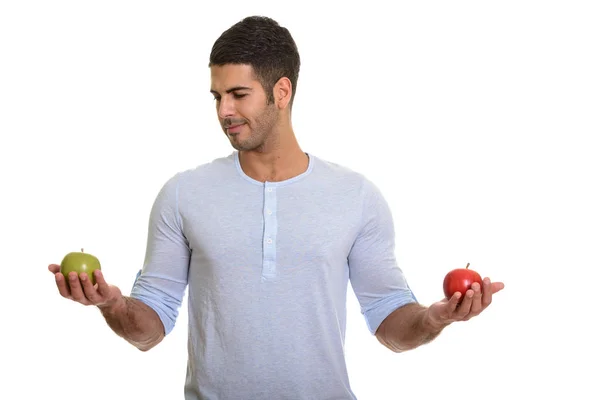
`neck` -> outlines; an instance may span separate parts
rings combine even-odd
[[[273,182],[277,182],[287,180],[304,173],[308,167],[308,156],[303,152],[298,143],[291,128],[285,133],[278,135],[279,141],[266,146],[262,146],[260,150],[240,151],[239,156],[240,164],[244,173],[253,179],[262,182],[268,181]]]

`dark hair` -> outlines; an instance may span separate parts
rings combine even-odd
[[[215,42],[210,53],[209,66],[231,64],[246,64],[252,66],[255,75],[267,94],[268,103],[274,102],[273,93],[273,88],[276,82],[283,77],[287,77],[292,83],[292,96],[290,102],[290,107],[295,95],[300,66],[300,58],[296,44],[287,28],[281,26],[273,19],[261,16],[250,16],[238,22],[225,31],[221,35]]]

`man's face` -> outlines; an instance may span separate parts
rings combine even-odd
[[[215,98],[218,118],[223,130],[236,150],[241,151],[261,150],[268,139],[272,137],[274,128],[278,120],[278,111],[275,104],[267,104],[267,96],[259,81],[255,79],[251,65],[228,64],[223,66],[211,66],[211,92]]]

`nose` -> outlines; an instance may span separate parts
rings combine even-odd
[[[224,96],[226,97],[220,99],[217,103],[217,111],[220,118],[227,118],[233,116],[235,111],[233,101],[228,97],[230,96]]]

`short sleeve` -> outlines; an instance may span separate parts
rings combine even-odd
[[[138,273],[131,291],[131,297],[140,300],[156,311],[164,326],[165,335],[171,332],[174,327],[179,311],[187,284],[190,256],[190,248],[183,232],[182,220],[178,208],[178,197],[179,193],[178,174],[167,181],[160,190],[155,200],[150,213],[145,257],[143,267]]]
[[[370,333],[375,334],[379,326],[388,315],[398,308],[409,303],[418,302],[409,286],[404,274],[397,264],[395,253],[395,230],[391,212],[389,206],[378,188],[370,181],[365,179],[362,191],[362,218],[359,232],[350,251],[348,260],[350,272],[350,281],[359,303]]]

